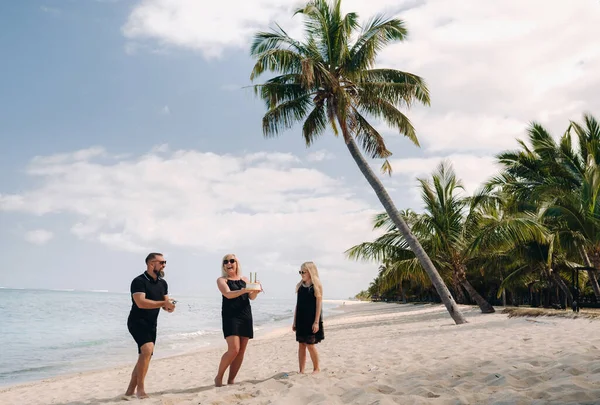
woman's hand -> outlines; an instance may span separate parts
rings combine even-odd
[[[316,323],[313,323],[312,327],[312,331],[313,333],[317,333],[319,329],[319,325],[318,322],[314,322]]]

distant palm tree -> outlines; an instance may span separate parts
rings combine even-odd
[[[483,313],[494,313],[494,309],[476,290],[468,280],[468,267],[480,261],[482,256],[486,256],[488,262],[493,260],[494,253],[506,251],[520,244],[545,238],[544,229],[532,214],[508,215],[500,215],[498,207],[500,200],[489,194],[487,190],[482,190],[473,197],[467,197],[460,194],[463,187],[450,164],[443,162],[433,173],[430,179],[419,179],[425,212],[410,218],[412,229],[422,242],[425,249],[438,268],[448,271],[452,277],[452,283],[458,297],[463,287],[472,300],[476,302]],[[403,237],[384,213],[376,219],[375,229],[387,229],[386,233],[373,242],[366,242],[349,249],[347,253],[352,258],[390,262],[390,271],[395,268],[406,272],[417,264]]]
[[[556,142],[548,131],[539,124],[533,123],[529,130],[529,145],[520,140],[521,150],[502,152],[497,158],[503,167],[503,172],[493,180],[492,184],[499,186],[520,201],[531,205],[531,210],[540,210],[546,222],[550,223],[554,231],[560,236],[561,242],[577,252],[586,266],[597,269],[587,271],[589,280],[597,299],[600,299],[600,288],[597,278],[597,272],[600,268],[600,125],[594,117],[586,114],[584,118],[584,125],[572,122],[564,135]],[[577,141],[576,147],[573,146],[573,138]]]
[[[381,202],[389,216],[400,231],[430,278],[436,290],[456,324],[467,322],[434,265],[396,208],[387,192],[358,147],[355,138],[370,157],[385,159],[382,169],[390,173],[391,167],[387,159],[391,155],[382,136],[366,117],[371,116],[382,120],[418,145],[415,130],[408,118],[397,108],[402,105],[408,107],[415,101],[428,105],[430,101],[427,87],[424,81],[416,75],[396,70],[374,68],[377,53],[388,44],[404,40],[407,34],[403,21],[376,16],[360,30],[357,13],[341,14],[341,1],[314,0],[295,12],[305,17],[305,40],[294,40],[280,27],[270,32],[260,32],[255,35],[250,53],[257,59],[251,75],[252,81],[268,70],[279,75],[255,87],[256,94],[266,102],[267,112],[263,118],[263,132],[266,137],[276,136],[283,130],[291,128],[295,123],[303,121],[302,133],[308,147],[330,126],[337,137],[340,132],[351,155]]]

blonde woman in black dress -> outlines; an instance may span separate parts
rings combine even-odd
[[[254,300],[260,291],[246,291],[245,288],[248,281],[246,277],[241,276],[241,267],[239,261],[234,254],[227,254],[222,261],[222,276],[217,279],[217,284],[222,296],[222,321],[223,333],[228,345],[228,349],[221,359],[217,375],[214,380],[215,386],[219,387],[223,385],[223,377],[228,367],[229,369],[227,384],[233,384],[236,376],[242,364],[248,341],[253,338],[253,324],[251,308],[249,300]]]
[[[297,302],[294,314],[294,320],[292,329],[296,332],[296,339],[299,344],[298,352],[299,368],[299,373],[304,373],[306,361],[306,352],[308,349],[313,365],[313,374],[320,373],[319,356],[315,345],[324,339],[324,335],[322,315],[322,302],[323,290],[316,265],[312,262],[306,262],[301,265],[300,271],[301,281],[296,285]]]

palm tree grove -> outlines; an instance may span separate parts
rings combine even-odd
[[[373,227],[381,236],[348,248],[346,255],[351,260],[368,261],[379,267],[378,274],[367,289],[357,294],[357,299],[411,302],[442,302],[457,325],[467,322],[456,303],[477,305],[483,313],[495,313],[494,305],[539,306],[566,309],[582,306],[595,306],[600,296],[597,271],[600,267],[600,168],[600,125],[593,115],[585,113],[581,122],[566,122],[564,133],[557,139],[537,121],[522,129],[527,138],[518,141],[519,149],[502,151],[494,156],[500,171],[471,195],[467,194],[450,161],[443,161],[427,178],[414,179],[421,196],[421,206],[397,208],[368,159],[382,161],[381,174],[393,174],[388,158],[392,155],[377,127],[381,122],[419,146],[417,131],[406,114],[415,102],[427,107],[430,103],[430,91],[424,79],[416,74],[377,66],[377,56],[386,46],[404,41],[409,35],[404,21],[379,15],[362,22],[356,13],[343,13],[340,1],[313,0],[295,13],[303,18],[304,35],[295,39],[280,27],[255,34],[251,49],[255,64],[250,77],[254,81],[268,73],[270,78],[254,86],[255,94],[265,102],[266,110],[262,123],[264,137],[274,137],[287,130],[303,137],[308,147],[326,133],[339,137],[384,208],[372,219]]]

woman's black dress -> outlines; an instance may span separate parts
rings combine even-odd
[[[253,338],[253,322],[250,301],[247,293],[233,299],[229,299],[223,296],[222,301],[222,325],[224,337],[235,336]],[[245,281],[241,280],[226,280],[231,291],[240,290],[246,286]]]
[[[296,326],[296,338],[297,342],[308,344],[315,344],[324,339],[324,333],[322,315],[322,310],[319,318],[319,329],[316,334],[312,332],[312,326],[315,320],[316,310],[316,298],[314,294],[314,289],[312,285],[308,287],[301,285],[297,293]]]

